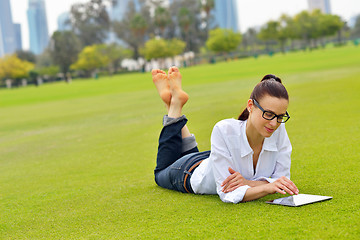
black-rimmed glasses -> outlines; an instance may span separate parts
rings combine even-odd
[[[263,109],[255,99],[252,99],[255,105],[263,112],[262,117],[267,120],[273,120],[276,116],[278,124],[279,123],[284,123],[288,121],[290,117],[290,116],[287,111],[285,112],[287,113],[278,115],[270,111],[267,111]]]

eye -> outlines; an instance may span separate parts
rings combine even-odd
[[[272,118],[276,115],[275,114],[270,112],[264,111],[264,117],[268,118]]]

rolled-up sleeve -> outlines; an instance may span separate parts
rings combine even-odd
[[[231,167],[235,169],[234,163],[234,159],[232,157],[222,132],[219,128],[218,123],[214,128],[211,137],[211,153],[209,159],[212,163],[214,178],[215,178],[216,188],[217,193],[222,201],[225,202],[238,203],[242,201],[245,194],[249,186],[245,185],[238,188],[233,191],[228,193],[223,193],[221,184],[230,174],[227,168]]]

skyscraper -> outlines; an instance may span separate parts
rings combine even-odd
[[[47,46],[49,41],[49,38],[47,21],[45,5],[45,0],[29,0],[29,4],[27,12],[28,21],[29,27],[30,49],[33,53],[37,54],[41,54]]]
[[[68,22],[70,19],[70,14],[69,12],[65,12],[61,14],[60,14],[57,19],[58,31],[67,31],[71,30],[71,26]]]
[[[331,14],[330,0],[308,0],[309,10],[312,11],[316,9],[320,9],[323,13],[327,14]]]
[[[16,51],[16,43],[15,28],[13,23],[11,11],[10,2],[9,0],[1,0],[0,3],[0,57],[6,54],[10,54]]]
[[[21,28],[21,24],[15,23],[14,25],[15,33],[16,49],[17,50],[22,50],[22,39]]]
[[[219,27],[220,28],[231,29],[235,32],[239,32],[238,16],[237,5],[237,1],[235,0],[215,0],[214,3],[215,4],[214,8],[215,8],[213,12],[215,17],[215,25]]]

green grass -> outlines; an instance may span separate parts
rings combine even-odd
[[[97,80],[75,81],[71,84],[58,83],[20,89],[0,90],[0,238],[5,239],[174,239],[255,239],[358,239],[360,235],[360,192],[359,188],[360,154],[359,140],[360,104],[360,47],[346,47],[262,57],[182,69],[183,87],[191,97],[184,110],[189,120],[189,128],[196,135],[200,150],[208,150],[210,146],[210,135],[215,122],[225,118],[236,117],[244,107],[252,89],[264,74],[273,73],[281,77],[290,94],[289,112],[292,118],[286,125],[293,146],[292,163],[292,179],[303,193],[333,196],[333,200],[297,208],[292,208],[265,204],[265,200],[281,197],[274,195],[243,204],[225,204],[216,196],[207,196],[184,194],[156,187],[153,178],[158,136],[160,132],[162,116],[165,110],[152,84],[150,73],[113,76]]]

